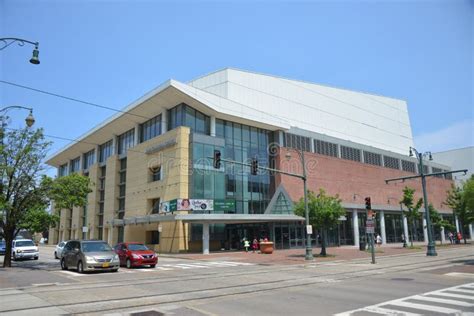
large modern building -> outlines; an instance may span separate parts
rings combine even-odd
[[[94,185],[85,208],[61,212],[60,224],[50,235],[50,243],[73,238],[102,239],[112,244],[122,241],[141,241],[161,252],[203,251],[241,248],[243,238],[266,237],[274,241],[277,248],[304,247],[305,220],[293,213],[293,206],[303,195],[302,179],[260,170],[254,176],[247,166],[223,162],[219,168],[214,168],[211,158],[216,150],[220,151],[223,159],[246,163],[257,158],[260,167],[271,167],[298,174],[302,173],[300,151],[304,152],[305,163],[308,174],[308,188],[313,191],[323,188],[330,194],[340,196],[348,213],[329,234],[331,244],[357,245],[365,235],[365,197],[371,197],[372,205],[376,211],[377,229],[385,242],[400,242],[402,234],[407,235],[407,224],[402,215],[399,202],[405,185],[415,188],[417,197],[421,197],[421,186],[418,180],[386,184],[385,179],[417,174],[417,160],[408,156],[409,147],[414,145],[406,101],[245,71],[227,68],[201,77],[187,83],[169,80],[90,131],[49,158],[47,163],[58,168],[58,177],[77,171],[90,177]],[[452,182],[452,178],[434,177],[428,180],[428,200],[445,216],[454,220],[443,202]],[[424,172],[449,170],[450,166],[426,161]],[[426,239],[426,226],[420,218],[417,228],[416,240]],[[316,227],[312,243],[318,244]]]

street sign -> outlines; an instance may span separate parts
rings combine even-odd
[[[337,219],[340,221],[346,221],[347,219],[347,217],[345,216],[341,216]]]
[[[306,228],[307,234],[311,234],[310,235],[313,233],[312,230],[312,225],[307,225]]]
[[[374,211],[372,210],[368,210],[367,213],[367,219],[372,219],[374,214]]]
[[[82,228],[82,232],[85,233],[89,232],[88,231],[88,227],[87,226],[83,226]]]
[[[372,234],[376,231],[374,231],[375,224],[373,220],[374,219],[367,219],[366,224],[366,233],[368,234]]]
[[[374,234],[375,232],[373,225],[372,227],[368,227],[367,225],[366,230],[366,234]]]

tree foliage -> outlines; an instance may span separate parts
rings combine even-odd
[[[89,177],[77,174],[76,172],[69,175],[57,178],[50,183],[50,189],[49,196],[54,201],[56,210],[64,209],[71,210],[75,207],[83,207],[87,205],[87,197],[88,193],[92,192],[91,187],[91,182]]]
[[[45,186],[45,178],[41,176],[44,167],[41,162],[46,156],[50,142],[45,141],[43,134],[42,129],[33,130],[28,128],[16,130],[11,130],[4,134],[2,128],[0,138],[2,142],[0,155],[1,163],[0,171],[1,175],[0,192],[0,209],[3,211],[0,220],[0,237],[5,239],[6,245],[6,252],[3,267],[11,267],[11,251],[12,241],[21,229],[31,217],[34,213],[29,213],[34,209],[41,209],[45,210],[48,206],[47,191],[47,186]]]
[[[449,206],[453,210],[453,214],[458,218],[459,223],[462,233],[464,239],[464,243],[467,243],[466,236],[463,232],[467,230],[468,225],[474,223],[474,209],[471,204],[473,203],[474,197],[474,177],[472,177],[464,183],[461,187],[456,187],[453,183],[450,189],[447,193],[447,198],[445,204]]]
[[[445,231],[453,231],[455,230],[455,226],[448,221],[444,219],[443,218],[440,213],[436,210],[432,204],[430,203],[428,207],[429,209],[430,215],[430,219],[433,226],[438,232],[442,233],[442,229],[443,227]],[[442,238],[441,236],[441,240],[442,242]]]
[[[414,197],[415,189],[407,187],[403,188],[403,196],[400,202],[405,206],[407,210],[404,210],[403,213],[406,216],[407,220],[412,225],[409,225],[409,230],[411,245],[413,247],[413,238],[416,231],[416,223],[415,225],[416,220],[420,219],[421,215],[419,211],[424,201],[420,197],[416,203]]]
[[[320,189],[318,196],[313,191],[308,191],[307,195],[309,216],[310,224],[316,227],[321,233],[321,237],[322,244],[321,255],[326,256],[326,239],[327,229],[331,228],[337,225],[340,217],[345,215],[345,210],[341,204],[342,201],[338,195],[332,196],[326,194],[325,190]],[[296,204],[295,211],[295,215],[305,216],[305,209],[304,198],[301,198],[299,202]]]

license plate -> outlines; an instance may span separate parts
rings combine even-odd
[[[109,267],[109,263],[104,263],[103,262],[102,267],[105,268]]]

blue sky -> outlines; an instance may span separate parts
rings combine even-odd
[[[440,1],[234,1],[52,1],[0,0],[0,37],[19,37],[40,42],[40,66],[28,64],[32,47],[11,46],[0,52],[0,78],[4,80],[120,109],[169,78],[185,82],[198,76],[228,66],[394,97],[407,100],[416,145],[419,149],[437,151],[474,145],[474,62],[473,35],[474,1],[451,0]],[[16,104],[34,107],[37,126],[45,127],[45,134],[76,138],[114,113],[109,111],[27,91],[0,83],[0,103],[2,107]],[[27,113],[11,111],[12,127],[20,127]],[[51,153],[65,145],[67,141],[54,140]]]

